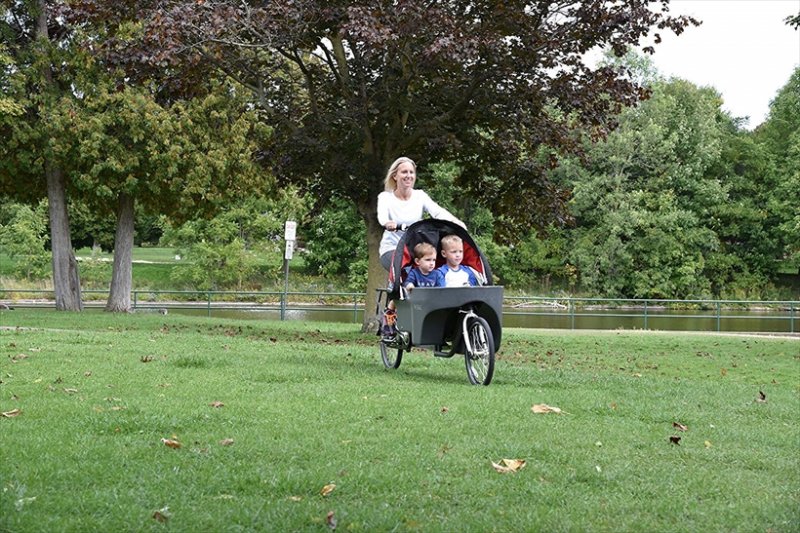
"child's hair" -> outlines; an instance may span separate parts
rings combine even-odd
[[[434,246],[426,242],[419,242],[414,248],[414,259],[420,259],[427,255],[432,254],[436,255],[436,250]]]
[[[443,249],[450,244],[461,243],[463,242],[461,238],[454,234],[449,234],[441,238],[440,244]]]

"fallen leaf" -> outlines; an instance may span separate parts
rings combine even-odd
[[[86,371],[84,374],[85,377],[90,377],[92,376],[92,372],[90,371]]]
[[[712,443],[710,441],[706,440],[705,442],[704,440],[704,444],[706,448],[710,448],[712,447]]]
[[[234,440],[230,438],[227,438],[222,440],[218,443],[222,446],[229,446],[234,444]]]
[[[209,404],[211,407],[218,408],[223,407],[225,404],[223,402],[219,401],[215,401]]]
[[[449,412],[449,408],[445,406],[441,408],[441,413],[447,413]]]
[[[297,502],[303,501],[301,500],[304,499],[300,496],[295,495],[289,497],[290,501]]]
[[[169,508],[167,507],[162,508],[162,509],[155,511],[152,517],[159,522],[163,523],[167,522],[170,517]]]
[[[674,435],[669,437],[669,440],[672,444],[679,445],[681,438],[680,436],[676,436]]]
[[[763,391],[759,391],[759,394],[757,398],[756,397],[756,402],[761,403],[766,403],[767,401],[765,393]]]
[[[182,446],[180,442],[174,439],[170,439],[162,438],[161,441],[167,446],[171,448],[177,449],[182,447],[180,446]]]
[[[10,411],[4,412],[1,413],[3,417],[8,418],[19,416],[22,412],[21,410],[17,408]]]
[[[326,518],[326,522],[327,526],[331,529],[336,529],[337,526],[337,522],[335,518],[334,513],[335,512],[332,511],[328,512]]]
[[[78,389],[72,388],[66,388],[65,387],[64,392],[69,394],[73,394],[78,392]]]
[[[514,473],[525,467],[526,461],[517,459],[501,459],[499,463],[492,462],[492,465],[497,472],[502,473]]]
[[[145,355],[140,358],[140,360],[142,363],[146,363],[150,362],[154,360],[154,357],[150,355]]]
[[[616,410],[617,408],[617,404],[616,402],[612,402],[610,405],[610,407],[612,410]]]
[[[680,431],[688,431],[688,427],[685,425],[681,423],[676,422],[672,422],[674,423],[672,424],[674,428]]]
[[[561,414],[563,412],[560,408],[547,405],[548,404],[536,404],[531,407],[531,411],[536,414],[540,414],[553,413]]]
[[[335,490],[336,486],[336,485],[332,483],[326,485],[320,490],[320,494],[324,497],[328,496],[329,495]]]
[[[720,372],[722,377],[728,376],[727,375],[728,372],[726,368],[721,368]]]

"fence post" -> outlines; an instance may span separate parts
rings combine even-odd
[[[644,329],[647,330],[648,328],[648,302],[645,298],[644,303]]]
[[[137,307],[138,295],[138,291],[134,290],[133,293],[133,310],[136,311]]]
[[[358,322],[357,309],[357,293],[353,293],[353,323],[357,323]]]
[[[207,291],[207,315],[210,319],[211,315],[211,303],[212,295],[211,291]]]
[[[791,333],[795,333],[795,306],[794,301],[790,302],[790,331]]]
[[[575,309],[574,302],[572,298],[569,298],[568,303],[569,301],[570,317],[571,329],[574,330],[575,328]]]
[[[718,299],[716,302],[716,332],[720,332],[721,330],[721,303]]]

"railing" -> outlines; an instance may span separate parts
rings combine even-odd
[[[506,327],[544,327],[560,329],[646,329],[724,331],[756,331],[798,333],[800,322],[800,301],[709,300],[627,299],[521,296],[505,296],[503,320]],[[133,311],[193,310],[211,316],[215,312],[262,312],[279,313],[282,321],[288,313],[338,313],[335,319],[341,321],[344,315],[357,324],[363,317],[364,293],[343,292],[219,291],[173,291],[135,290],[131,294]],[[55,308],[53,290],[0,288],[0,304],[21,308]],[[84,308],[103,308],[108,290],[83,290]]]
[[[560,321],[559,327],[567,329],[615,329],[621,326],[597,327],[599,321],[623,324],[626,329],[669,329],[667,322],[694,321],[693,328],[671,328],[697,330],[698,322],[711,326],[698,329],[712,331],[748,331],[747,327],[740,327],[741,323],[749,321],[773,322],[774,327],[755,329],[751,331],[769,331],[797,333],[800,305],[799,301],[707,300],[630,299],[518,296],[505,298],[507,306],[504,310],[504,323],[513,322],[512,317],[539,317],[544,321]]]

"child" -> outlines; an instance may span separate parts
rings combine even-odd
[[[423,242],[418,244],[414,247],[414,261],[415,267],[410,269],[404,282],[406,290],[410,291],[415,287],[444,287],[444,279],[442,274],[439,270],[435,268],[436,260],[436,251],[435,247],[428,243]],[[381,335],[387,340],[393,339],[397,332],[396,325],[396,312],[393,300],[388,306],[384,313]]]
[[[428,243],[423,242],[418,244],[414,248],[414,259],[415,267],[410,270],[405,281],[405,286],[409,291],[416,287],[445,287],[442,273],[435,268],[436,260],[436,251],[435,247]]]
[[[447,263],[436,270],[441,272],[445,281],[444,286],[449,287],[474,286],[479,285],[478,278],[472,268],[465,265],[461,265],[463,258],[463,242],[461,238],[456,235],[451,234],[446,236],[441,239],[442,255]]]

